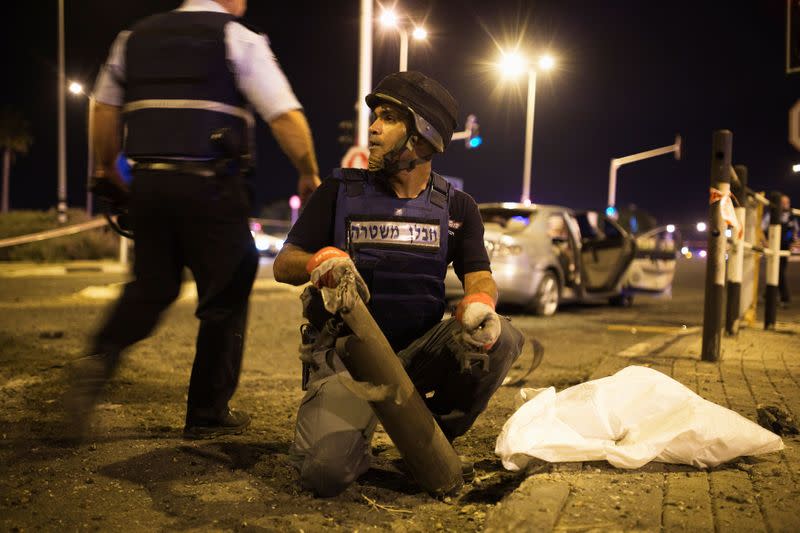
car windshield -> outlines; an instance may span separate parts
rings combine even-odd
[[[490,207],[480,209],[481,216],[485,224],[493,223],[499,225],[505,229],[511,229],[517,227],[525,227],[529,225],[536,212],[529,209],[498,208]]]

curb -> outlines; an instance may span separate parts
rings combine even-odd
[[[0,278],[34,277],[43,276],[61,276],[71,274],[94,273],[104,273],[125,274],[129,273],[130,269],[128,265],[117,262],[95,261],[76,261],[74,262],[49,264],[31,263],[14,263],[10,262],[0,263]]]

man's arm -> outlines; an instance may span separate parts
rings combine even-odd
[[[475,272],[466,273],[464,277],[464,288],[465,296],[477,293],[484,293],[490,296],[495,303],[498,301],[498,293],[496,284],[490,271],[477,271]]]
[[[295,285],[301,285],[310,281],[310,276],[306,270],[306,266],[314,254],[307,252],[298,246],[286,243],[283,247],[275,259],[273,265],[273,271],[275,280],[279,282]]]
[[[119,175],[116,165],[116,160],[121,150],[121,140],[120,107],[99,102],[91,98],[89,109],[89,142],[92,150],[94,162],[93,179],[109,179],[109,184],[123,192],[127,192],[128,188]]]
[[[304,113],[300,110],[291,110],[276,117],[268,123],[277,142],[299,173],[298,186],[298,192],[304,202],[320,184],[319,172],[310,129]]]

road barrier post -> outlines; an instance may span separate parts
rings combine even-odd
[[[767,254],[765,275],[766,279],[764,323],[764,329],[774,329],[776,321],[778,297],[781,226],[780,222],[781,208],[780,204],[781,200],[781,193],[777,191],[773,191],[770,195],[770,223],[767,236],[769,249],[771,253]]]
[[[119,250],[119,263],[123,265],[127,265],[129,261],[129,239],[125,238],[126,237],[119,236],[120,241]]]
[[[762,256],[764,255],[760,247],[765,238],[761,227],[763,216],[763,204],[759,199],[764,195],[747,188],[747,204],[745,234],[745,240],[748,253],[745,259],[745,264],[747,275],[745,279],[748,289],[743,286],[743,291],[747,289],[747,297],[749,301],[743,312],[743,319],[750,327],[757,322],[757,310],[759,299],[759,284]]]
[[[726,320],[725,329],[727,335],[734,335],[738,334],[740,314],[744,259],[744,244],[743,240],[744,234],[746,196],[745,192],[747,184],[747,167],[743,165],[735,165],[735,175],[731,182],[731,193],[736,200],[735,215],[741,229],[733,231],[731,237],[732,246],[729,255],[727,274]]]
[[[732,141],[732,133],[728,130],[718,130],[713,133],[712,144],[710,181],[711,191],[709,214],[706,275],[705,284],[704,314],[701,356],[704,361],[715,361],[719,360],[723,310],[724,304],[726,229],[722,211],[723,203],[729,201]]]

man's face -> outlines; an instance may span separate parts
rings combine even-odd
[[[406,112],[400,108],[391,104],[380,104],[374,110],[376,118],[369,128],[369,170],[378,170],[383,167],[383,159],[390,152],[402,147],[408,136],[407,122],[409,118]]]
[[[785,211],[789,211],[791,207],[790,200],[789,196],[783,195],[781,198],[781,209]]]

